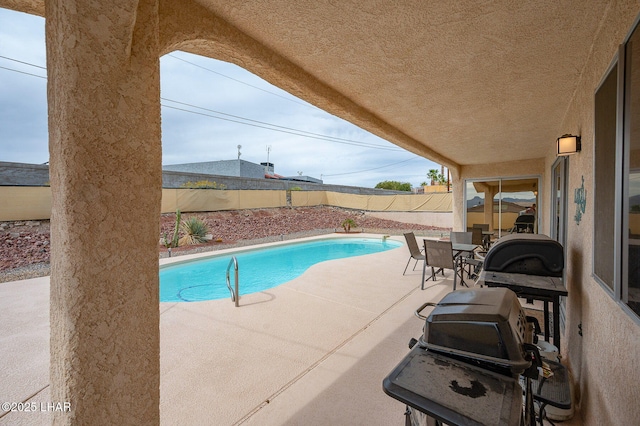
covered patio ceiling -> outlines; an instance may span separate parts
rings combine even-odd
[[[421,145],[439,154],[452,165],[482,164],[544,157],[557,138],[566,131],[561,125],[610,2],[601,0],[577,1],[538,0],[533,2],[510,0],[485,1],[467,0],[452,2],[426,1],[394,1],[266,0],[251,2],[240,0],[196,0],[208,9],[272,50],[287,58],[315,77],[417,142],[417,147],[405,141],[393,141],[414,152],[424,154]]]
[[[210,15],[210,22],[224,22],[247,36],[266,54],[257,63],[245,64],[240,58],[234,62],[286,89],[287,84],[270,74],[269,55],[283,59],[308,81],[342,97],[360,110],[354,114],[345,114],[345,104],[294,92],[329,112],[336,114],[413,152],[455,169],[462,165],[486,164],[544,157],[558,136],[568,131],[561,124],[570,104],[597,35],[611,3],[605,0],[575,1],[540,0],[529,2],[514,0],[440,2],[436,1],[341,0],[264,0],[248,2],[244,0],[160,0],[161,32],[183,32],[197,38],[197,31],[184,29],[185,17],[167,25],[177,15]],[[44,15],[44,2],[36,0],[0,0],[0,5]],[[183,43],[179,48],[212,57],[212,43]],[[385,125],[370,125],[373,120]],[[386,126],[393,131],[380,131]]]

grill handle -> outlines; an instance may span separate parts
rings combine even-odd
[[[427,302],[422,305],[414,312],[415,316],[422,320],[427,320],[427,317],[421,314],[422,310],[429,306],[437,306],[437,304],[432,302]]]

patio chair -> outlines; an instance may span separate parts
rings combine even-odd
[[[429,240],[425,239],[424,242],[426,261],[423,270],[422,288],[424,291],[424,283],[429,279],[436,280],[436,275],[437,271],[442,270],[444,276],[444,269],[450,269],[454,271],[454,283],[453,290],[456,289],[458,275],[463,272],[459,267],[459,261],[454,255],[451,241],[443,241]],[[425,279],[426,271],[426,266],[431,267],[431,277]],[[462,279],[461,284],[465,283]]]
[[[410,252],[410,256],[404,270],[403,275],[405,275],[408,266],[412,259],[415,259],[416,263],[414,265],[413,269],[414,271],[417,264],[419,260],[425,261],[426,259],[424,254],[419,247],[414,232],[404,234],[405,239]]]
[[[481,224],[475,223],[477,224],[473,224],[473,228],[479,228],[483,231],[489,231],[489,224]]]
[[[472,233],[470,232],[455,232],[451,231],[450,234],[450,240],[452,243],[465,244],[472,244]]]
[[[477,245],[478,247],[475,251],[459,260],[462,262],[461,267],[467,271],[467,276],[472,279],[476,279],[482,266],[482,260],[486,254],[485,240],[482,232],[482,228],[476,225],[473,226],[471,234],[471,244]]]
[[[473,243],[483,246],[484,251],[488,250],[491,244],[491,235],[488,234],[489,228],[489,224],[474,224],[472,228],[473,238]],[[482,233],[487,232],[487,235]]]
[[[472,235],[472,239],[471,243],[474,244],[485,247],[484,246],[484,241],[482,231],[483,233],[482,228],[474,226],[471,233]]]

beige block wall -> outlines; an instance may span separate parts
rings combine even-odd
[[[52,202],[51,197],[51,187],[0,187],[0,200],[4,200],[0,203],[0,221],[39,220],[43,220],[50,219]]]
[[[630,234],[639,235],[640,235],[640,213],[633,213],[629,215],[629,226]]]
[[[431,218],[435,223],[426,223],[434,226],[451,227],[451,213],[452,197],[450,193],[440,194],[417,194],[384,196],[348,194],[320,191],[291,191],[291,205],[295,207],[324,205],[372,211],[408,212],[423,213],[420,217],[406,217],[414,220],[406,223],[423,223]],[[162,189],[161,213],[172,213],[179,209],[184,212],[195,212],[287,207],[287,191],[180,189]],[[51,189],[47,187],[0,187],[0,199],[8,201],[0,205],[0,221],[37,220],[49,220],[51,213]],[[441,214],[423,216],[427,212],[444,213],[446,217]]]
[[[291,200],[292,206],[297,207],[303,206],[324,205],[328,205],[327,192],[325,191],[291,191]]]
[[[282,207],[287,205],[286,195],[286,191],[239,190],[218,190],[196,189],[163,189],[162,208],[162,213],[169,213],[174,212],[178,209],[185,212],[196,212],[230,210]]]
[[[448,189],[447,185],[426,185],[428,186],[423,186],[423,189],[425,193],[449,192],[448,191],[449,187]]]
[[[513,228],[515,221],[519,215],[518,213],[505,212],[501,214],[495,213],[493,215],[493,219],[494,227],[497,231],[500,223],[500,229],[505,230],[509,230]],[[484,213],[472,212],[467,214],[467,227],[468,229],[472,228],[473,224],[479,224],[486,223],[484,217]]]
[[[371,211],[452,211],[452,194],[446,193],[427,194],[369,195],[361,195],[331,192],[326,192],[327,204],[346,208],[359,209]],[[294,193],[292,193],[292,202],[293,198]]]
[[[413,224],[429,226],[433,226],[439,228],[451,229],[453,226],[453,212],[419,211],[403,212],[393,211],[371,211],[364,214],[368,216],[386,220],[390,220],[408,224]]]

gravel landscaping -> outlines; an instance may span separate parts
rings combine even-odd
[[[362,211],[331,207],[304,207],[302,208],[279,208],[182,214],[182,220],[195,216],[206,222],[213,239],[205,244],[173,248],[172,256],[304,237],[343,231],[341,225],[344,220],[349,218],[354,220],[358,226],[351,232],[362,232],[399,235],[405,232],[414,231],[417,235],[438,236],[450,230],[428,226],[403,223],[375,218],[367,215]],[[50,238],[49,221],[0,222],[0,282],[4,282],[49,275]],[[160,258],[168,256],[168,251],[162,243],[162,235],[172,236],[175,226],[175,214],[162,214],[158,250]]]

